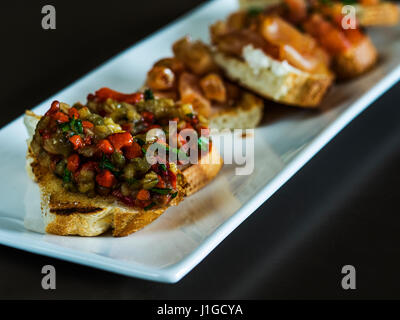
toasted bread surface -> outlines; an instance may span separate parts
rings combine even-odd
[[[248,129],[255,128],[261,120],[263,116],[264,103],[263,100],[248,92],[244,92],[241,100],[234,106],[212,106],[212,112],[209,118],[209,127],[220,130],[227,129]]]
[[[182,172],[188,184],[186,190],[186,195],[188,196],[193,194],[205,186],[214,179],[223,166],[223,160],[218,151],[216,147],[212,143],[211,148],[209,153],[205,155],[200,159],[198,164],[192,165],[183,170]]]
[[[333,81],[333,76],[330,74],[314,74],[292,69],[284,72],[277,72],[273,68],[267,67],[254,70],[247,62],[236,57],[230,56],[220,52],[216,52],[214,56],[216,62],[225,72],[227,77],[262,96],[284,104],[294,105],[304,107],[314,107],[318,106],[327,90]]]

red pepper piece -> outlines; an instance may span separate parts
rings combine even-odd
[[[94,127],[93,123],[92,123],[89,121],[82,121],[82,124],[83,128],[92,129]]]
[[[54,114],[59,111],[60,108],[59,103],[56,99],[55,101],[53,101],[50,108],[46,113],[45,115],[48,116],[52,115],[53,114]]]
[[[132,142],[134,143],[130,146],[124,148],[124,154],[127,159],[133,159],[139,157],[141,157],[143,153],[141,147],[137,142]]]
[[[69,138],[69,141],[73,144],[74,150],[76,150],[82,147],[83,147],[84,144],[82,138],[78,135],[73,135],[73,136]]]
[[[109,140],[105,139],[99,141],[97,146],[99,150],[106,154],[112,154],[114,152],[114,148],[110,142]]]
[[[143,93],[139,92],[131,94],[124,94],[113,90],[108,88],[102,88],[95,92],[95,94],[96,98],[100,101],[104,101],[110,98],[117,101],[122,102],[130,103],[131,104],[135,104],[142,100],[143,100]],[[88,98],[89,100],[89,95]]]
[[[60,111],[56,112],[55,114],[51,114],[51,117],[56,120],[60,123],[70,122],[69,121],[69,117],[67,115]]]
[[[67,162],[67,168],[69,171],[74,172],[79,168],[80,160],[79,155],[77,154],[73,154],[69,156]]]
[[[116,182],[116,179],[114,175],[108,170],[103,170],[103,171],[99,173],[96,177],[96,182],[101,186],[109,188],[113,186]]]
[[[168,174],[169,180],[173,189],[176,189],[177,183],[177,178],[176,174],[175,174],[170,170],[169,169]]]
[[[116,151],[120,152],[121,148],[130,146],[133,142],[133,138],[131,134],[128,132],[125,132],[121,133],[117,133],[113,134],[110,136],[108,138],[111,143]]]
[[[145,200],[150,200],[150,192],[148,190],[142,189],[138,192],[137,197],[137,199],[140,200],[144,201]]]
[[[69,109],[68,112],[70,118],[73,118],[78,119],[79,117],[79,113],[77,109],[73,107]]]

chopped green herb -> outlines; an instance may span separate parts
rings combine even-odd
[[[71,129],[69,123],[63,123],[60,125],[60,129],[61,128],[63,132],[66,132],[70,130]]]
[[[168,194],[170,193],[172,189],[168,188],[151,188],[153,189],[149,189],[153,192],[158,193],[164,195]]]
[[[64,169],[63,182],[66,183],[71,182],[72,178],[72,176],[71,171],[70,171],[66,168]]]
[[[200,137],[198,140],[198,144],[201,150],[203,151],[207,151],[209,148],[209,141],[208,139],[204,137]]]
[[[146,89],[144,92],[144,99],[147,100],[153,100],[154,98],[154,94],[152,90],[150,89]]]
[[[160,165],[159,163],[159,167],[160,167],[162,171],[167,171],[167,169],[166,165],[161,163]]]
[[[171,200],[175,198],[177,196],[178,192],[176,192],[171,195]]]
[[[112,172],[115,176],[119,176],[121,173],[116,168],[104,154],[103,155],[102,159],[99,165],[99,168],[102,169],[106,169]]]
[[[77,119],[73,118],[69,123],[71,129],[75,132],[79,134],[81,134],[83,133],[83,129],[82,122],[80,119]]]
[[[141,146],[145,145],[145,141],[139,138],[135,138],[136,142]]]

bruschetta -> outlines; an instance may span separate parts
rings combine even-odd
[[[27,159],[27,170],[41,194],[41,208],[37,208],[36,213],[41,216],[44,232],[61,235],[97,236],[112,228],[112,236],[126,236],[142,228],[157,218],[169,207],[178,204],[184,197],[197,191],[213,179],[221,169],[222,159],[210,140],[200,136],[200,132],[207,135],[207,127],[188,104],[178,106],[173,100],[162,98],[157,100],[150,91],[124,94],[103,87],[94,94],[90,94],[85,105],[77,103],[71,107],[65,103],[54,101],[44,116],[39,116],[27,110],[25,117],[25,124],[29,132]],[[187,141],[178,138],[183,129],[198,133],[199,139],[198,144],[202,151],[196,164],[181,163],[181,147]],[[170,147],[168,135],[162,140],[159,134],[170,122],[175,121],[180,129],[177,130],[177,147]],[[147,161],[146,154],[155,143],[165,154],[164,159],[156,154],[157,161],[151,164]],[[27,229],[34,229],[31,216],[24,222]],[[176,160],[170,160],[170,153],[176,153]]]
[[[187,36],[175,42],[173,46],[174,57],[162,59],[155,63],[147,75],[146,86],[152,89],[156,96],[172,98],[183,103],[190,103],[199,114],[200,118],[209,120],[209,127],[219,129],[240,129],[255,128],[262,118],[264,105],[263,100],[224,78],[223,74],[215,62],[210,47],[200,41],[193,41]]]
[[[329,70],[330,56],[318,45],[317,41],[310,36],[303,33],[279,16],[260,13],[254,14],[248,11],[241,11],[231,14],[226,21],[219,21],[210,27],[212,43],[215,47],[214,60],[224,71],[227,77],[262,96],[284,104],[306,107],[315,107],[319,105],[324,95],[334,79],[333,73]]]

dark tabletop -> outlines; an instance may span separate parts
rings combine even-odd
[[[272,298],[400,298],[400,107],[400,85],[396,84],[348,126],[277,192],[242,224],[190,273],[177,284],[161,284],[126,277],[0,246],[0,298],[125,298],[136,299],[159,298],[259,299]],[[159,1],[152,0],[123,2],[113,0],[103,5],[96,1],[51,1],[56,9],[57,30],[47,31],[41,29],[41,9],[48,1],[14,1],[2,6],[1,33],[1,89],[2,97],[0,126],[5,124],[80,77],[112,56],[196,6],[202,1],[177,0]],[[46,291],[41,288],[41,267],[47,264],[55,265],[57,273],[57,290]],[[342,277],[341,270],[344,265],[353,265],[356,269],[356,290],[343,290],[340,285]]]

